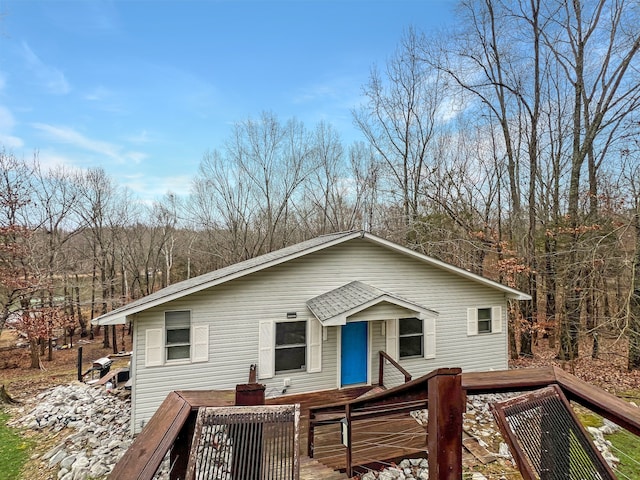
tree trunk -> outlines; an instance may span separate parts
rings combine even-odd
[[[110,348],[109,331],[109,326],[107,325],[105,325],[103,329],[103,348]]]
[[[75,297],[76,308],[78,323],[81,329],[80,334],[81,337],[84,338],[88,335],[86,322],[83,316],[80,301],[80,288],[78,284],[78,276],[76,275]]]
[[[513,361],[519,357],[518,352],[518,348],[516,339],[515,328],[514,322],[510,322],[510,325],[508,330],[508,334],[509,350],[510,357]]]
[[[20,402],[14,399],[8,394],[4,385],[0,386],[0,404],[4,404],[13,405],[19,404]]]
[[[630,370],[640,369],[640,205],[638,205],[634,219],[634,224],[636,236],[635,258],[633,264],[633,270],[634,274],[631,283],[631,296],[628,309],[629,318],[628,323],[629,327],[628,368]]]
[[[39,346],[37,340],[33,339],[31,340],[30,341],[30,353],[31,361],[30,368],[35,368],[39,369],[40,367],[40,363]]]
[[[117,327],[116,325],[112,325],[112,340],[113,352],[114,354],[118,353],[117,334]]]

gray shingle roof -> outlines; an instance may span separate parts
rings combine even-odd
[[[430,311],[424,307],[407,300],[397,295],[389,293],[377,288],[358,281],[354,281],[313,298],[307,301],[308,308],[321,323],[334,319],[339,316],[345,315],[350,312],[355,313],[366,306],[385,300],[401,304],[406,307],[414,307],[419,311]]]
[[[262,255],[189,279],[171,285],[125,305],[94,319],[93,323],[107,324],[116,323],[113,319],[118,316],[118,323],[123,323],[125,316],[155,305],[166,302],[183,295],[201,290],[235,277],[278,263],[287,259],[299,256],[306,252],[321,248],[326,245],[350,237],[355,237],[359,235],[360,231],[350,231],[324,235]]]

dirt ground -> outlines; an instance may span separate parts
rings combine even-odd
[[[73,348],[54,350],[52,362],[47,360],[47,352],[41,359],[41,369],[33,369],[29,368],[31,361],[29,347],[11,348],[21,341],[15,331],[10,329],[4,329],[0,335],[0,385],[5,385],[6,390],[15,400],[24,401],[53,386],[68,383],[77,379],[78,347],[82,346],[82,371],[84,372],[90,368],[93,360],[113,354],[112,348],[103,348],[102,336],[97,337],[93,340],[83,339],[75,339]],[[131,339],[125,335],[125,345],[122,349],[122,332],[118,330],[119,351],[131,351]],[[128,357],[115,358],[111,369],[125,366],[129,361]]]

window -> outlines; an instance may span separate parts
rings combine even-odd
[[[491,308],[480,308],[477,313],[478,315],[478,334],[485,333],[491,333],[492,329]]]
[[[190,326],[191,320],[189,311],[171,311],[165,313],[165,320],[166,340],[165,344],[166,350],[166,361],[182,359],[189,359],[191,347],[190,342]]]
[[[416,318],[401,318],[399,321],[399,350],[400,358],[419,356],[423,356],[423,320]]]
[[[502,333],[502,306],[493,306],[495,307],[468,308],[467,313],[467,325],[468,335],[472,336],[482,334],[491,334]]]
[[[276,323],[275,342],[275,372],[306,369],[306,321],[298,321],[296,322],[282,322]]]

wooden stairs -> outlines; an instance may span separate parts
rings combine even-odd
[[[343,480],[348,478],[344,473],[334,470],[307,456],[300,456],[300,480]]]

